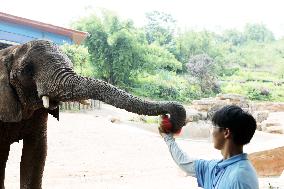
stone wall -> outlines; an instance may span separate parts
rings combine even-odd
[[[272,133],[276,133],[283,134],[284,132],[283,127],[283,123],[276,119],[270,119],[269,115],[272,112],[284,112],[284,103],[277,103],[267,102],[257,103],[248,101],[246,97],[236,94],[220,94],[213,98],[206,98],[198,100],[194,100],[189,108],[188,112],[191,112],[187,116],[187,122],[192,122],[197,120],[195,119],[202,120],[210,120],[213,115],[217,110],[226,105],[231,105],[231,104],[240,106],[240,107],[249,112],[253,115],[257,122],[257,130]],[[191,113],[194,112],[194,114]]]
[[[249,109],[249,103],[246,97],[236,94],[220,94],[213,98],[205,98],[198,100],[194,100],[192,103],[192,108],[197,110],[198,111],[204,111],[208,112],[209,111],[215,106],[223,106],[231,104],[237,105],[243,108]]]
[[[237,105],[241,107],[245,110],[250,111],[250,108],[248,100],[243,96],[236,94],[220,94],[213,98],[205,98],[198,100],[194,100],[189,108],[188,107],[190,113],[191,112],[197,111],[200,116],[202,120],[210,120],[214,113],[219,109],[226,105]],[[192,116],[192,114],[188,114],[186,115]]]
[[[255,102],[253,103],[251,103],[250,106],[253,111],[261,111],[278,112],[284,112],[284,103],[282,102],[258,102],[260,103]]]

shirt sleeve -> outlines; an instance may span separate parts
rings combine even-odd
[[[175,140],[172,135],[169,134],[164,137],[164,139],[165,141],[168,146],[170,153],[173,159],[178,166],[184,171],[185,171],[188,176],[192,176],[195,177],[195,172],[194,159],[190,159],[179,147],[176,143]]]
[[[209,165],[210,161],[199,159],[201,160],[196,160],[194,161],[195,167],[195,171],[198,184],[198,186],[203,188],[207,179],[208,182],[208,177]]]

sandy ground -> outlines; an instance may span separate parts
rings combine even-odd
[[[48,132],[48,152],[43,181],[43,188],[54,189],[88,189],[92,188],[107,189],[156,189],[160,188],[167,189],[197,189],[196,179],[192,177],[186,177],[174,163],[171,158],[166,145],[157,132],[153,132],[153,129],[138,129],[136,123],[131,123],[127,121],[133,114],[112,107],[108,105],[103,105],[102,109],[86,113],[60,113],[60,122],[58,122],[51,116],[49,117]],[[216,158],[221,158],[220,152],[214,150],[212,144],[207,140],[176,139],[180,146],[189,154],[195,157],[207,159]],[[6,189],[12,189],[19,188],[19,166],[22,144],[21,142],[12,145],[6,171]],[[280,146],[284,144],[284,135],[277,135],[258,132],[251,143],[246,148],[247,153]],[[276,178],[260,178],[261,189],[268,189],[269,183],[280,188],[284,188],[284,179]],[[113,123],[109,121],[111,117],[121,118],[119,123]]]

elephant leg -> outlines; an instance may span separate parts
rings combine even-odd
[[[24,139],[23,144],[23,148],[21,161],[20,174],[20,183],[21,189],[41,189],[42,179],[45,162],[47,149],[47,141],[46,137],[47,136],[36,139]]]
[[[32,127],[34,130],[28,135],[24,137],[23,142],[23,146],[21,162],[20,173],[20,189],[41,189],[43,172],[44,170],[45,161],[47,152],[47,140],[46,131],[47,113],[45,119],[41,119],[42,117],[36,118],[36,121],[32,122],[33,126]]]
[[[4,182],[5,178],[5,174],[6,162],[7,162],[10,149],[10,144],[8,143],[0,143],[0,189],[5,189]]]

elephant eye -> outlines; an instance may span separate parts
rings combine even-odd
[[[27,76],[31,76],[32,77],[34,73],[32,64],[29,63],[27,66],[26,65],[22,72],[22,74],[26,75]]]

